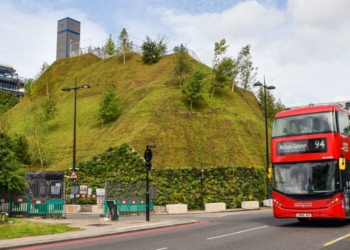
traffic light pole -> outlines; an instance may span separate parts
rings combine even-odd
[[[147,169],[146,169],[147,174],[146,181],[146,221],[149,222],[150,218],[150,211],[149,207],[150,209],[149,194],[149,181],[148,174],[149,170]]]
[[[204,167],[205,166],[201,165],[201,210],[205,210],[204,201]]]
[[[151,159],[152,161],[152,153],[151,148],[156,148],[156,146],[155,145],[149,146],[151,145],[147,145],[144,154],[146,172],[146,221],[149,222],[150,218],[150,209],[149,190],[149,175],[148,177],[149,172],[152,168]]]

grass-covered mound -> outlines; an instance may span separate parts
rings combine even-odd
[[[45,171],[65,170],[72,166],[73,118],[74,92],[65,92],[61,90],[64,86],[73,87],[76,76],[78,86],[88,82],[91,88],[77,90],[77,162],[85,161],[109,148],[127,143],[143,156],[146,144],[154,144],[158,147],[153,150],[153,166],[157,168],[174,167],[198,167],[203,163],[207,166],[264,166],[265,148],[264,120],[254,94],[236,87],[233,94],[229,87],[215,90],[214,98],[210,98],[210,83],[206,86],[204,99],[194,106],[191,113],[188,108],[189,106],[173,77],[174,55],[165,56],[157,64],[145,65],[138,54],[128,54],[125,66],[122,57],[114,57],[102,60],[90,54],[57,61],[36,81],[32,89],[33,95],[32,102],[27,96],[8,112],[10,125],[9,133],[20,133],[27,134],[32,146],[36,146],[33,135],[28,133],[27,125],[31,114],[30,110],[42,104],[47,97],[47,91],[57,99],[58,114],[49,122],[46,148],[51,160]],[[120,99],[121,111],[119,118],[114,122],[107,124],[102,128],[98,115],[99,103],[103,95],[111,85]],[[193,68],[202,68],[209,73],[209,68],[189,57]]]

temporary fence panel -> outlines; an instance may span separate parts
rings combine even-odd
[[[30,192],[29,196],[34,199],[63,199],[64,190],[64,182],[59,180],[53,180],[49,181],[44,179],[32,179],[34,180],[30,180],[29,186],[30,188]]]
[[[30,183],[31,197],[34,199],[46,199],[50,193],[49,188],[47,184],[47,180],[43,179],[33,179],[35,180],[31,180]]]
[[[130,200],[124,199],[120,199],[122,200],[117,200],[117,206],[120,214],[127,213],[131,212],[130,211]]]
[[[4,211],[5,212],[10,213],[11,209],[10,208],[11,202],[11,198],[0,198],[0,211]]]
[[[46,213],[47,217],[62,217],[63,215],[64,200],[46,200]]]
[[[43,218],[46,218],[46,206],[45,199],[33,199],[28,205],[28,217],[34,217],[39,216]]]
[[[138,200],[118,199],[117,201],[116,199],[117,208],[120,215],[128,215],[132,213],[144,213],[146,210],[146,200],[144,199]],[[104,214],[109,213],[109,209],[107,203],[107,201],[116,201],[112,199],[109,199],[104,202]],[[150,211],[154,210],[154,205],[153,200],[150,200]]]
[[[32,202],[30,198],[25,198],[21,197],[23,198],[13,198],[13,201],[11,202],[10,209],[10,214],[9,212],[10,217],[18,217],[20,216],[27,217],[28,213],[28,203]]]

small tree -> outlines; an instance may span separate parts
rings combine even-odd
[[[7,111],[8,111],[19,102],[19,99],[11,93],[3,91],[0,91],[0,133],[7,133],[10,127],[9,119],[9,115]]]
[[[251,47],[250,45],[246,45],[246,46],[242,48],[238,55],[237,61],[238,77],[238,82],[244,90],[248,90],[251,89],[251,85],[256,82],[256,80],[257,68],[253,68],[252,56],[251,58],[250,51]]]
[[[282,103],[281,99],[278,99],[277,103],[276,101],[274,107],[275,111],[274,114],[275,112],[274,116],[278,113],[286,109],[286,106]]]
[[[285,109],[285,107],[282,103],[280,99],[279,99],[276,103],[275,98],[271,92],[267,90],[266,95],[266,105],[267,117],[269,122],[272,122],[276,114],[281,111]],[[264,115],[265,115],[265,96],[263,87],[260,87],[258,92],[257,97],[259,104]]]
[[[6,134],[8,131],[10,127],[9,116],[8,112],[4,112],[0,111],[0,133],[2,133]]]
[[[192,69],[191,65],[188,60],[188,55],[186,52],[182,51],[179,51],[175,53],[174,67],[173,72],[175,76],[178,80],[179,84],[180,87],[186,76]]]
[[[157,47],[157,48],[159,52],[160,56],[162,56],[166,54],[167,47],[167,43],[166,41],[167,37],[165,35],[163,36],[158,36]]]
[[[41,168],[50,163],[50,154],[48,144],[49,144],[48,135],[48,120],[52,119],[56,113],[56,105],[53,99],[49,95],[47,100],[41,105],[36,107],[32,106],[34,98],[32,87],[34,83],[34,79],[29,79],[25,84],[25,94],[29,99],[29,115],[25,128],[26,134],[29,138],[33,138],[33,142],[29,143],[33,146],[30,148],[31,162],[33,164],[40,164]]]
[[[21,191],[25,188],[27,184],[24,175],[24,171],[23,167],[19,162],[13,151],[13,146],[10,138],[6,134],[0,133],[0,178],[0,191],[7,193],[12,193],[16,192]]]
[[[126,53],[130,51],[131,49],[131,43],[130,45],[128,34],[125,28],[124,27],[120,34],[118,38],[120,46],[120,49],[122,53]]]
[[[221,59],[220,56],[224,54],[229,46],[224,44],[226,44],[226,43],[225,39],[223,39],[219,42],[215,42],[214,47],[214,55],[212,71],[211,87],[212,93],[211,92],[211,97],[213,97],[215,89],[218,87],[224,87],[227,79],[227,75],[225,73],[226,69],[224,68],[228,65],[227,62],[228,58]]]
[[[160,59],[166,52],[167,46],[167,44],[165,40],[166,38],[165,36],[161,37],[158,38],[158,41],[154,41],[152,40],[147,36],[146,35],[146,40],[142,45],[142,58],[144,62],[148,64],[157,63]]]
[[[187,79],[182,87],[182,92],[188,99],[190,103],[190,105],[189,109],[192,110],[192,107],[193,103],[203,98],[202,88],[203,88],[206,82],[205,79],[207,75],[206,73],[201,70],[196,70]]]
[[[114,120],[118,117],[119,113],[118,108],[118,99],[112,87],[110,87],[103,97],[100,103],[99,116],[102,120],[102,129],[104,124],[104,123],[113,121]]]
[[[24,85],[24,91],[25,89],[24,95],[30,99],[32,101],[34,97],[32,90],[32,88],[34,83],[34,79],[31,78],[27,80]]]
[[[15,154],[21,163],[29,165],[30,163],[31,165],[31,156],[29,150],[29,144],[28,140],[25,135],[21,134],[15,134],[12,139],[13,143],[13,150]]]
[[[5,112],[12,108],[14,106],[18,103],[19,103],[19,98],[18,98],[14,95],[9,92],[1,91],[0,92],[0,114]]]
[[[33,136],[34,140],[33,143],[33,147],[31,151],[31,162],[34,164],[40,164],[41,168],[50,163],[50,157],[48,147],[48,134],[47,123],[45,119],[42,111],[33,109],[29,118],[26,124],[26,130],[29,135]]]
[[[234,91],[234,87],[236,83],[236,78],[238,74],[237,64],[236,60],[234,60],[231,58],[224,58],[223,63],[222,61],[223,67],[223,72],[226,76],[232,83],[231,91],[233,92]]]
[[[114,55],[114,54],[116,51],[116,47],[114,42],[112,38],[112,37],[111,33],[110,35],[106,42],[105,47],[105,53],[110,56]]]
[[[50,120],[52,120],[56,115],[58,110],[57,107],[57,102],[54,96],[50,95],[49,94],[47,98],[44,102],[41,106],[41,107],[43,111],[44,120],[47,122]]]
[[[149,64],[156,63],[159,61],[160,57],[160,52],[159,50],[156,42],[151,40],[147,35],[146,40],[146,41],[145,41],[142,46],[142,58],[145,63]]]
[[[51,66],[46,62],[44,62],[41,67],[39,72],[38,72],[34,78],[37,79],[42,75],[46,72],[45,71]]]

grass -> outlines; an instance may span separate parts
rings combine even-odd
[[[31,171],[59,171],[68,169],[72,163],[72,142],[74,93],[61,91],[64,86],[73,87],[75,76],[78,84],[89,83],[92,88],[77,90],[77,162],[88,160],[111,147],[119,146],[123,143],[128,143],[142,156],[147,144],[156,144],[157,148],[153,152],[153,164],[154,168],[171,167],[186,167],[199,166],[203,163],[208,166],[229,165],[254,166],[264,166],[265,153],[264,118],[253,93],[236,87],[233,93],[229,85],[223,89],[216,89],[214,97],[210,99],[210,83],[206,86],[204,99],[194,106],[192,112],[188,111],[189,106],[173,78],[173,55],[165,56],[157,64],[145,65],[139,55],[133,54],[128,55],[125,66],[119,56],[102,60],[90,54],[56,61],[35,83],[32,90],[36,99],[31,103],[26,97],[8,112],[10,119],[9,134],[22,133],[27,135],[34,146],[33,136],[26,131],[26,125],[30,116],[29,107],[40,105],[46,97],[46,85],[48,84],[50,93],[56,96],[58,103],[58,115],[50,123],[47,148],[51,155],[51,163],[44,169],[34,166],[27,169]],[[117,121],[107,124],[101,129],[101,122],[98,117],[99,102],[109,86],[113,86],[121,102],[121,114]],[[209,68],[189,57],[193,68],[203,67],[205,71],[210,72]]]
[[[56,224],[42,223],[36,222],[20,219],[9,218],[8,221],[12,221],[12,224],[0,223],[0,240],[18,238],[32,236],[36,236],[62,233],[83,230],[78,228],[69,227],[66,225],[60,224]]]

